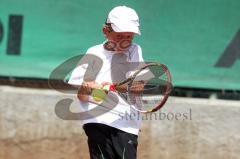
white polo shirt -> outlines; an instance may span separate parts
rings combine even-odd
[[[84,103],[79,100],[79,106],[82,112],[87,112],[97,107],[98,111],[102,111],[99,115],[95,115],[94,117],[82,120],[83,124],[90,123],[99,123],[108,125],[114,127],[123,131],[137,135],[139,131],[140,127],[141,119],[140,114],[134,109],[120,96],[115,92],[109,92],[107,97],[111,102],[110,98],[114,96],[113,108],[109,109],[108,106],[102,105],[98,105],[90,102]],[[120,55],[115,53],[111,51],[107,51],[102,44],[94,46],[88,49],[85,56],[90,55],[96,56],[102,63],[99,68],[99,71],[97,72],[95,82],[100,84],[103,82],[108,82],[113,83],[113,74],[117,76],[122,74],[126,76],[126,79],[129,75],[129,71],[127,74],[121,71],[121,65],[125,65],[129,62],[143,62],[142,53],[140,46],[134,43],[133,43],[129,49],[129,50],[124,53]],[[87,64],[83,64],[77,66],[73,71],[69,79],[68,83],[72,85],[81,85],[85,74],[87,69],[92,68],[94,69],[94,67]],[[94,66],[94,61],[90,64]]]

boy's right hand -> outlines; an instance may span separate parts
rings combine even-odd
[[[88,97],[91,93],[93,89],[98,89],[102,87],[103,86],[99,84],[94,81],[84,81],[78,91],[78,99],[84,102],[87,102],[88,101]]]

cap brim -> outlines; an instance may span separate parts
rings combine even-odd
[[[117,25],[113,23],[111,23],[111,25],[112,29],[116,32],[131,32],[136,34],[141,35],[141,33],[139,27],[134,25],[128,24],[122,24],[122,23],[118,25]]]

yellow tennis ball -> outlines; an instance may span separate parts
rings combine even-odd
[[[106,94],[104,90],[100,89],[94,89],[91,94],[92,98],[93,96],[94,101],[98,102],[103,101],[106,97],[107,94]]]

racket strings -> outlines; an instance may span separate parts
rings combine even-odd
[[[128,93],[129,103],[130,103],[139,111],[144,112],[148,112],[155,111],[157,107],[159,107],[165,103],[166,99],[171,91],[171,77],[169,72],[166,66],[164,65],[153,65],[141,70],[138,74],[130,84]]]

